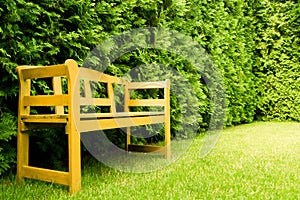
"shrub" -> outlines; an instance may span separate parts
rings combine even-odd
[[[299,88],[299,23],[299,2],[293,1],[278,1],[264,0],[260,2],[239,0],[202,1],[190,0],[186,1],[154,0],[108,0],[104,1],[62,0],[57,1],[47,0],[32,1],[28,2],[23,0],[1,0],[0,15],[1,19],[0,30],[1,35],[0,48],[0,121],[1,132],[0,139],[0,174],[7,170],[11,164],[15,162],[15,145],[18,84],[17,77],[14,71],[17,65],[43,65],[63,63],[67,58],[72,58],[82,64],[89,52],[100,43],[113,35],[136,28],[159,27],[177,31],[191,38],[197,42],[206,50],[213,62],[213,66],[218,70],[225,86],[226,98],[226,126],[251,122],[255,119],[268,120],[272,119],[289,120],[300,120],[299,112],[300,107]],[[171,114],[172,133],[180,132],[180,138],[186,138],[194,135],[187,130],[180,131],[181,113],[187,109],[199,111],[199,116],[190,118],[183,123],[187,124],[198,124],[198,133],[208,129],[213,112],[210,98],[217,98],[222,89],[218,83],[204,67],[200,74],[190,61],[171,52],[155,49],[143,49],[126,53],[108,67],[106,72],[113,75],[122,76],[137,66],[151,64],[169,66],[189,81],[197,98],[197,103],[185,102],[180,107],[176,96],[172,93],[171,100]],[[56,144],[54,141],[64,138],[60,131],[50,131],[45,134],[45,143],[40,143],[35,147],[45,150],[54,149],[53,158],[54,162],[61,159],[65,155],[62,147],[65,143]],[[124,141],[115,136],[118,131],[108,133],[114,142],[121,146]],[[50,92],[47,84],[38,81],[38,90]],[[213,95],[209,89],[207,80],[214,80],[210,82],[216,90]],[[146,72],[150,79],[162,74]],[[220,112],[223,108],[221,104],[215,111]],[[174,38],[166,35],[171,42]],[[159,134],[155,140],[161,139]],[[192,46],[186,45],[187,50]]]
[[[0,175],[4,173],[6,171],[12,166],[16,163],[16,153],[15,148],[14,139],[16,135],[17,125],[16,117],[10,112],[5,108],[0,107],[0,132],[1,130],[0,139]],[[0,101],[1,103],[1,98]]]

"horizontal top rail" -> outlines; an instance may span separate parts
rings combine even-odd
[[[133,90],[136,89],[153,89],[164,88],[169,87],[168,82],[166,81],[158,81],[156,82],[128,82],[127,85],[127,89]]]
[[[61,65],[45,66],[21,66],[17,67],[17,71],[23,75],[21,76],[24,80],[28,79],[39,78],[44,78],[60,76],[66,76],[67,74],[67,66],[64,64],[59,64]]]
[[[116,83],[120,83],[120,84],[124,82],[121,78],[116,77],[108,75],[98,71],[87,68],[81,67],[79,69],[78,75],[80,79],[84,79],[96,82]]]

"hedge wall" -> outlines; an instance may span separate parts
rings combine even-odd
[[[266,0],[260,1],[228,0],[212,1],[180,0],[176,1],[166,0],[108,0],[104,1],[62,0],[57,1],[47,0],[32,1],[20,0],[0,0],[0,14],[1,18],[0,27],[1,38],[0,47],[0,175],[5,171],[15,167],[16,127],[18,84],[15,67],[23,64],[42,65],[62,63],[68,58],[73,58],[81,63],[92,49],[101,42],[113,35],[136,28],[151,27],[162,27],[166,29],[175,30],[194,39],[209,53],[216,67],[222,76],[226,92],[226,126],[251,122],[256,119],[261,120],[300,120],[299,111],[299,69],[299,47],[300,3],[296,1],[280,1]],[[211,107],[209,99],[210,95],[206,84],[203,75],[195,73],[193,66],[185,59],[164,51],[147,49],[129,53],[120,58],[109,68],[108,73],[121,76],[133,67],[144,64],[155,63],[171,66],[186,77],[192,85],[196,93],[198,100],[196,107],[201,115],[196,119],[190,119],[189,123],[199,123],[199,132],[206,130],[210,121]],[[63,158],[65,153],[62,147],[65,143],[54,143],[64,139],[60,131],[46,133],[46,142],[32,147],[41,149],[46,152],[52,152],[52,164]],[[175,133],[178,129],[180,111],[176,105],[176,101],[172,101],[172,129]],[[48,90],[44,83],[38,83],[39,90]]]
[[[256,47],[255,56],[257,62],[253,70],[254,73],[257,78],[257,89],[259,97],[256,114],[257,119],[264,120],[270,120],[274,119],[281,120],[291,120],[300,121],[300,76],[300,27],[300,3],[296,1],[262,1],[261,4],[254,5],[256,14],[254,19],[255,25],[254,31],[258,34],[255,39]]]

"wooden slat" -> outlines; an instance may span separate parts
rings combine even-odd
[[[129,99],[128,105],[131,106],[165,106],[165,104],[166,104],[164,99],[135,99],[131,99],[130,101]]]
[[[107,98],[80,98],[80,105],[88,105],[103,106],[111,106],[111,100]]]
[[[88,80],[84,80],[84,96],[87,98],[92,98],[92,95],[90,81]]]
[[[26,106],[24,106],[24,98],[22,97],[26,96],[30,96],[31,85],[31,81],[32,80],[28,79],[24,81],[20,80],[22,79],[20,78],[19,96],[19,102],[18,109],[19,107],[18,111],[19,115],[24,114],[29,114],[30,112],[30,107]]]
[[[67,123],[67,120],[65,119],[54,119],[38,118],[30,118],[22,120],[24,123]]]
[[[58,171],[54,170],[45,169],[34,167],[27,166],[23,166],[23,177],[28,178],[39,180],[43,180],[43,181],[56,183],[65,185],[69,185],[69,173],[67,172]]]
[[[91,81],[98,82],[100,78],[103,74],[103,73],[98,71],[86,68],[80,67],[79,70],[78,75],[80,79],[83,79]]]
[[[80,116],[81,120],[88,119],[94,119],[113,118],[120,118],[129,117],[127,118],[134,117],[143,117],[164,116],[164,112],[120,112],[118,113],[96,113],[80,114]],[[22,115],[21,118],[23,122],[28,123],[55,123],[66,123],[67,121],[68,115],[44,114],[46,115]]]
[[[130,117],[147,116],[151,116],[164,115],[164,112],[119,112],[115,113],[97,113],[81,114],[80,117],[81,119],[85,119],[102,118],[113,118],[126,117]]]
[[[84,79],[96,82],[116,83],[120,83],[124,82],[120,78],[108,75],[98,71],[82,67],[80,68],[79,69],[79,77],[82,79]]]
[[[54,95],[62,95],[62,90],[61,77],[53,77],[52,83],[53,81],[53,87]],[[62,106],[56,106],[55,109],[55,113],[58,114],[64,114],[64,107]]]
[[[66,114],[38,114],[34,115],[21,115],[22,120],[23,119],[27,119],[32,118],[32,119],[36,118],[55,119],[55,118],[64,119],[68,117],[68,115]]]
[[[111,102],[110,103],[110,112],[115,113],[116,111],[116,109],[114,97],[114,93],[113,84],[111,83],[107,83],[107,90],[108,98],[109,98]]]
[[[152,152],[150,153],[156,153],[165,154],[165,149],[167,148],[163,146],[159,146],[145,145],[141,145],[129,144],[128,147],[128,151],[143,152],[148,153]]]
[[[59,76],[66,76],[67,74],[66,65],[62,64],[61,65],[45,66],[34,66],[26,68],[21,68],[21,72],[24,80],[28,79],[37,78],[43,78]]]
[[[24,96],[24,106],[67,106],[69,102],[69,98],[68,95],[38,95],[36,96]]]
[[[157,115],[159,116],[146,116],[140,117],[120,118],[106,119],[86,120],[80,121],[79,126],[79,131],[82,132],[111,129],[118,128],[134,126],[145,125],[150,124],[163,123],[164,121],[164,116],[162,115],[163,116]]]
[[[29,123],[66,123],[68,115],[63,115],[49,114],[46,114],[42,115],[21,115],[22,122]]]
[[[128,81],[125,85],[124,90],[124,110],[125,112],[129,112],[130,110],[130,108],[128,104],[130,99],[130,92],[128,88]],[[128,152],[128,146],[131,142],[131,129],[130,127],[126,127],[126,140],[125,145],[126,145],[125,147]]]
[[[100,82],[116,83],[123,83],[123,80],[122,79],[118,77],[112,76],[105,74],[104,73],[101,77]]]
[[[150,89],[165,88],[166,86],[166,81],[159,81],[155,82],[129,82],[127,86],[128,89]]]

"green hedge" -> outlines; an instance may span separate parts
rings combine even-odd
[[[255,39],[256,47],[256,59],[257,63],[253,70],[257,80],[258,96],[259,96],[256,114],[258,119],[265,120],[291,120],[300,121],[300,86],[300,80],[299,76],[300,72],[300,28],[300,3],[293,1],[279,2],[281,1],[264,1],[260,4],[256,5],[255,28],[257,35]]]
[[[15,163],[15,147],[18,83],[14,68],[18,65],[42,65],[62,63],[68,58],[72,58],[82,63],[90,51],[101,42],[112,36],[135,28],[158,27],[177,31],[197,41],[208,53],[212,58],[215,68],[219,70],[225,86],[226,98],[226,126],[251,122],[256,119],[269,120],[275,119],[284,120],[299,120],[299,52],[299,26],[300,4],[295,1],[280,1],[264,0],[260,2],[252,0],[248,1],[238,0],[202,1],[190,0],[186,1],[156,0],[110,0],[102,1],[62,0],[58,1],[46,0],[33,1],[19,0],[1,0],[0,15],[1,19],[0,30],[1,35],[0,46],[0,126],[1,130],[0,141],[0,175]],[[118,59],[109,67],[107,72],[121,77],[134,67],[145,64],[156,63],[172,67],[186,78],[192,86],[199,101],[189,108],[199,110],[199,117],[189,118],[186,124],[199,123],[198,132],[203,132],[208,128],[212,114],[210,100],[214,94],[210,94],[205,81],[209,74],[199,74],[193,65],[187,60],[172,53],[161,50],[145,49],[130,52]],[[52,152],[53,163],[63,159],[64,155],[62,147],[65,143],[56,144],[55,140],[64,139],[60,131],[46,133],[45,142],[32,147],[41,149],[46,152]],[[172,117],[172,129],[173,133],[180,131],[181,111],[174,96],[171,97]],[[115,137],[115,131],[110,133],[113,140],[122,146],[123,141]],[[38,82],[38,89],[43,90],[48,90],[47,85]],[[188,131],[181,131],[181,138],[190,137]],[[187,108],[190,103],[184,103]]]

